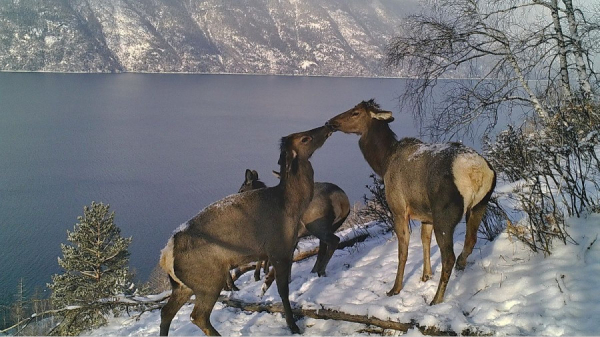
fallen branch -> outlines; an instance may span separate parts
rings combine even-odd
[[[308,317],[316,319],[336,320],[362,324],[369,326],[406,332],[411,329],[418,329],[423,335],[452,336],[457,335],[456,331],[448,330],[444,330],[434,327],[421,326],[414,321],[406,323],[359,315],[350,314],[327,308],[316,309],[292,308],[293,314],[298,317]],[[163,308],[170,295],[166,294],[155,299],[131,298],[117,299],[109,303],[105,302],[95,302],[85,309],[109,305],[117,305],[134,308],[138,311],[134,318],[138,321],[142,313]],[[264,303],[247,303],[240,300],[230,298],[226,296],[220,296],[218,301],[230,307],[250,312],[285,313],[281,303],[268,304]],[[75,307],[63,308],[65,309],[50,310],[28,318],[11,327],[0,331],[0,333],[5,333],[23,324],[28,324],[36,318],[47,316],[64,314],[69,311],[83,309]],[[466,336],[482,335],[475,330],[465,329],[459,333]]]
[[[389,329],[406,332],[411,329],[417,328],[423,335],[450,336],[454,336],[458,334],[454,331],[450,330],[441,330],[435,327],[421,326],[413,321],[406,323],[381,319],[367,316],[350,314],[326,308],[316,309],[293,308],[292,311],[295,316],[304,317],[308,317],[316,319],[337,320],[375,326],[384,329]],[[227,306],[250,312],[285,313],[281,303],[270,304],[258,303],[247,303],[236,299],[232,299],[225,296],[220,296],[219,301]],[[459,333],[467,336],[478,335],[482,335],[476,331],[465,329]]]

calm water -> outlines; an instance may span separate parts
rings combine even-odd
[[[400,114],[397,99],[404,81],[396,79],[322,78],[258,76],[121,74],[117,75],[0,73],[0,271],[0,301],[11,299],[19,278],[23,278],[31,294],[36,286],[44,287],[53,273],[61,272],[57,263],[61,243],[66,243],[66,230],[72,230],[77,218],[92,201],[109,203],[124,236],[133,236],[130,265],[137,271],[139,280],[145,280],[158,260],[159,252],[174,229],[212,202],[238,190],[246,168],[256,169],[269,187],[278,181],[269,172],[277,168],[279,138],[288,134],[319,126],[332,116],[348,109],[364,99],[376,98],[383,107],[394,111],[397,120],[391,125],[400,136],[417,134],[409,113]],[[357,148],[358,136],[337,133],[312,157],[316,180],[336,183],[346,191],[352,202],[361,200],[371,172]]]

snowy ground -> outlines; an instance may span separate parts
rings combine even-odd
[[[454,272],[450,279],[444,303],[434,306],[428,305],[435,293],[441,272],[440,254],[434,239],[432,243],[432,257],[433,279],[425,283],[420,281],[422,269],[422,255],[419,226],[413,227],[404,281],[404,288],[399,295],[387,298],[386,293],[393,284],[397,263],[397,239],[392,233],[384,233],[380,225],[372,225],[369,231],[375,236],[357,246],[336,252],[327,268],[327,277],[320,278],[310,272],[316,257],[294,264],[289,294],[293,305],[308,308],[324,307],[354,314],[366,315],[408,323],[413,320],[423,325],[459,331],[469,328],[485,334],[508,335],[600,335],[600,292],[596,288],[600,279],[600,240],[595,242],[600,232],[600,215],[594,214],[584,219],[572,219],[569,232],[579,244],[565,246],[558,242],[551,257],[536,254],[504,232],[493,242],[479,241],[464,272]],[[247,313],[217,303],[211,317],[214,326],[222,335],[291,335],[281,314]],[[160,312],[143,313],[138,321],[133,316],[112,319],[108,326],[91,332],[92,335],[159,335]],[[368,334],[364,325],[330,320],[305,319],[298,320],[298,325],[305,335],[349,335]],[[234,298],[250,302],[281,302],[274,284],[261,299],[261,282],[253,282],[251,273],[247,273],[236,282],[241,291],[233,293],[222,292]],[[180,311],[171,325],[170,335],[202,335],[202,331],[189,321],[192,305],[186,305]],[[459,224],[455,233],[455,254],[461,253],[464,237],[464,224]],[[407,334],[420,335],[419,330],[412,330]]]

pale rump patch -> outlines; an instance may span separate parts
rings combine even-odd
[[[331,199],[332,204],[334,209],[334,213],[336,217],[332,223],[338,223],[342,218],[348,214],[349,210],[349,202],[346,195],[338,192],[332,194]]]
[[[175,238],[171,237],[168,242],[166,246],[161,250],[161,254],[159,263],[162,269],[166,272],[179,284],[183,285],[183,282],[177,278],[174,272],[174,257],[173,253],[174,247],[174,239]]]
[[[464,213],[480,202],[490,190],[492,186],[494,178],[494,173],[490,168],[484,158],[474,152],[466,152],[458,155],[453,163],[452,170],[455,183],[464,200]]]

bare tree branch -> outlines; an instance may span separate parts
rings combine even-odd
[[[577,9],[559,5],[569,0],[496,0],[439,0],[427,2],[431,10],[426,13],[408,16],[400,31],[388,46],[388,66],[402,67],[413,78],[400,98],[402,103],[409,106],[422,127],[434,138],[445,137],[470,133],[474,125],[488,124],[485,130],[490,130],[502,114],[510,114],[513,107],[524,108],[538,118],[544,119],[549,117],[554,108],[546,99],[560,94],[561,100],[570,101],[574,90],[581,90],[584,98],[593,96],[588,93],[588,85],[580,80],[578,89],[573,88],[570,76],[572,68],[580,72],[579,80],[585,72],[588,79],[596,75],[588,66],[592,61],[591,54],[596,46],[589,43],[592,35],[598,32],[598,24],[593,24]],[[469,81],[470,87],[463,85],[457,90],[445,89],[440,92],[440,78],[480,78],[479,82]],[[540,82],[530,82],[542,78],[548,80],[548,85],[541,91],[536,87]],[[567,30],[563,29],[572,19],[583,25]],[[489,85],[488,81],[496,81],[495,88]],[[432,98],[434,94],[438,97],[446,95],[447,99]]]

